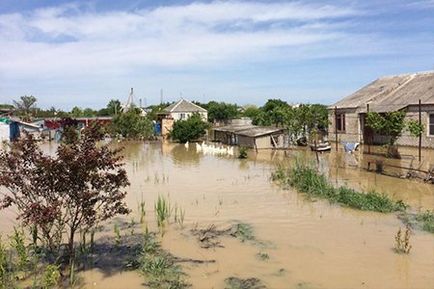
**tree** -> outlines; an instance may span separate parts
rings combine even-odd
[[[247,117],[253,120],[254,119],[256,119],[261,112],[261,111],[257,106],[253,105],[247,105],[249,106],[245,106],[244,109],[243,116],[246,117]]]
[[[148,138],[152,136],[153,132],[153,124],[151,120],[141,114],[141,110],[138,108],[134,108],[127,111],[128,112],[123,112],[114,117],[113,122],[113,130],[117,133],[121,135],[126,138]]]
[[[173,128],[170,134],[171,138],[182,143],[189,141],[197,140],[198,139],[206,134],[206,129],[210,128],[208,122],[204,122],[199,114],[194,114],[186,120],[179,120],[174,123]]]
[[[83,115],[83,110],[79,107],[76,106],[71,110],[70,115],[73,117],[82,117]]]
[[[19,101],[13,101],[15,107],[24,120],[29,121],[30,121],[32,112],[33,112],[36,107],[37,98],[31,95],[30,96],[24,95],[26,96],[21,96]]]
[[[400,157],[395,144],[397,140],[401,135],[403,131],[406,126],[405,119],[406,111],[395,111],[382,114],[375,112],[371,112],[367,113],[366,120],[366,125],[371,128],[375,132],[383,135],[389,137],[389,141],[387,147],[387,156],[392,157],[398,158]]]
[[[18,218],[22,220],[23,224],[37,229],[40,238],[52,253],[60,253],[60,249],[63,233],[67,233],[67,257],[71,259],[75,255],[74,239],[76,232],[82,231],[86,232],[101,222],[120,214],[127,214],[129,211],[124,200],[126,192],[121,189],[129,185],[126,172],[121,163],[120,149],[114,150],[107,145],[96,144],[103,136],[93,129],[88,129],[83,133],[82,138],[71,144],[62,144],[58,147],[56,155],[45,155],[31,135],[27,135],[14,143],[10,144],[10,149],[0,151],[0,187],[6,188],[0,198],[0,208],[4,208],[14,205],[18,211]]]
[[[216,122],[225,121],[236,118],[240,115],[237,104],[229,104],[229,103],[210,101],[207,106],[208,114],[208,120],[211,122]]]

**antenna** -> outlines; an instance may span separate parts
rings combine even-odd
[[[139,101],[139,106],[141,109],[142,105],[142,98],[140,98]]]

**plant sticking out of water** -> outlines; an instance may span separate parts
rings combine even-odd
[[[247,241],[251,241],[255,240],[254,231],[253,233],[253,228],[251,225],[244,223],[239,223],[232,226],[230,234],[231,235],[236,238],[243,242]]]
[[[159,195],[157,200],[154,205],[157,222],[158,227],[159,227],[163,233],[165,225],[169,222],[169,219],[171,215],[171,211],[170,202],[163,196]]]
[[[434,211],[430,211],[428,210],[424,212],[422,212],[416,215],[416,221],[418,221],[421,225],[423,230],[432,233],[434,233]]]
[[[251,278],[243,279],[236,277],[230,277],[225,279],[225,289],[265,289],[266,287],[261,281],[260,279],[256,278]]]
[[[239,153],[238,158],[241,159],[246,159],[248,156],[248,148],[246,147],[241,146],[239,149]]]
[[[178,224],[182,229],[183,227],[185,216],[185,209],[182,208],[175,204],[174,213],[174,222]]]
[[[272,175],[272,180],[278,181],[284,186],[288,185],[295,188],[300,192],[304,193],[311,197],[317,197],[327,199],[331,202],[334,202],[354,208],[369,211],[374,211],[386,213],[398,211],[404,211],[408,206],[401,201],[395,201],[383,194],[373,191],[367,193],[359,192],[344,186],[336,188],[328,182],[326,177],[318,172],[313,168],[306,165],[297,164],[288,170],[280,166]]]
[[[264,252],[260,252],[256,254],[256,257],[261,260],[264,261],[269,260],[270,257],[269,257],[268,253]]]
[[[144,275],[146,279],[146,284],[149,288],[154,289],[170,288],[177,289],[187,288],[190,285],[184,280],[183,276],[185,275],[182,271],[180,266],[176,264],[173,256],[163,250],[160,245],[156,240],[155,234],[147,232],[145,233],[144,238],[141,256],[139,262],[141,271]]]
[[[403,236],[402,231],[400,227],[395,237],[395,246],[394,251],[399,254],[409,254],[412,247],[410,244],[410,238],[411,230],[409,225],[407,225]]]
[[[139,212],[140,216],[140,224],[143,224],[146,214],[145,205],[145,201],[142,200],[139,204],[138,207]]]
[[[15,282],[14,274],[11,270],[11,261],[9,256],[8,255],[7,249],[5,245],[3,244],[2,239],[0,234],[0,288],[4,289],[9,288],[15,288],[14,284]]]
[[[119,246],[121,243],[121,237],[119,225],[116,222],[114,225],[115,244],[117,246]]]

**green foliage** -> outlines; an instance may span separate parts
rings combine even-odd
[[[424,132],[424,128],[423,124],[419,124],[419,121],[415,120],[409,120],[407,123],[407,129],[412,136],[417,137],[423,133]]]
[[[236,238],[240,240],[242,242],[255,240],[255,238],[253,228],[251,225],[244,223],[238,223],[233,226],[232,229],[231,235]]]
[[[366,125],[371,128],[376,132],[383,135],[390,137],[389,141],[389,145],[392,146],[394,145],[396,141],[402,133],[406,125],[405,122],[405,115],[406,115],[405,111],[396,111],[390,112],[384,114],[380,114],[376,112],[371,112],[367,113],[366,120]]]
[[[241,159],[246,159],[248,156],[248,148],[243,146],[242,145],[239,149],[239,153],[238,158]]]
[[[6,246],[3,244],[2,239],[0,234],[0,289],[5,289],[14,288],[14,280],[14,274],[11,270],[13,264],[11,264],[9,257],[8,259],[8,254]]]
[[[25,238],[24,233],[21,229],[21,231],[16,228],[14,228],[14,233],[10,238],[10,244],[12,248],[16,251],[18,259],[17,265],[17,269],[20,271],[25,270],[29,263],[29,255],[27,249],[25,245]]]
[[[206,129],[210,128],[208,122],[204,122],[199,114],[194,114],[186,120],[179,120],[174,123],[173,128],[170,134],[171,138],[176,141],[183,143],[190,141],[196,140],[202,137],[206,134]]]
[[[295,188],[299,191],[313,197],[317,197],[327,199],[331,202],[337,203],[361,210],[381,212],[386,213],[405,210],[408,207],[401,201],[394,201],[387,196],[373,191],[366,193],[361,193],[349,188],[342,186],[338,188],[333,187],[327,180],[325,176],[320,174],[314,169],[308,166],[299,164],[288,170],[281,167],[272,174],[272,179],[280,182],[284,185],[289,185]]]
[[[55,286],[59,283],[61,276],[60,270],[58,265],[49,264],[46,267],[43,274],[42,284],[42,288],[45,289],[55,288]]]
[[[154,206],[157,222],[158,227],[163,228],[164,228],[165,225],[167,221],[168,222],[172,211],[170,206],[170,202],[164,197],[160,195],[159,194],[157,201],[158,202],[155,202]]]
[[[416,215],[416,221],[420,222],[423,230],[432,233],[434,233],[434,211],[431,211],[427,210],[427,211],[420,213]]]
[[[258,117],[261,112],[260,108],[254,105],[249,105],[244,108],[243,116],[246,117],[247,117],[253,120],[256,119],[258,119]]]
[[[228,121],[226,120],[234,119],[240,116],[239,108],[236,104],[232,104],[223,102],[220,102],[210,101],[207,106],[208,114],[208,120],[211,122]]]
[[[136,108],[126,111],[128,112],[123,112],[114,117],[113,122],[113,131],[121,135],[126,138],[131,138],[135,139],[142,138],[150,138],[153,134],[153,125],[151,120],[146,117],[141,115],[141,109]]]

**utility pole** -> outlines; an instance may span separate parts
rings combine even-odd
[[[372,138],[373,138],[372,129],[370,129],[370,133],[371,131],[370,136],[368,142],[368,154],[372,153],[371,152],[371,148],[370,146]],[[367,107],[367,115],[370,111],[370,106],[368,102]]]
[[[421,155],[422,139],[422,130],[419,134],[419,139],[418,156],[419,162],[421,162]],[[421,101],[419,98],[419,127],[422,127],[422,123],[421,110]]]
[[[336,148],[336,152],[338,152],[338,126],[337,122],[338,120],[337,113],[337,109],[336,105],[334,109],[335,119],[335,136]]]
[[[163,104],[163,89],[160,89],[160,104]]]

